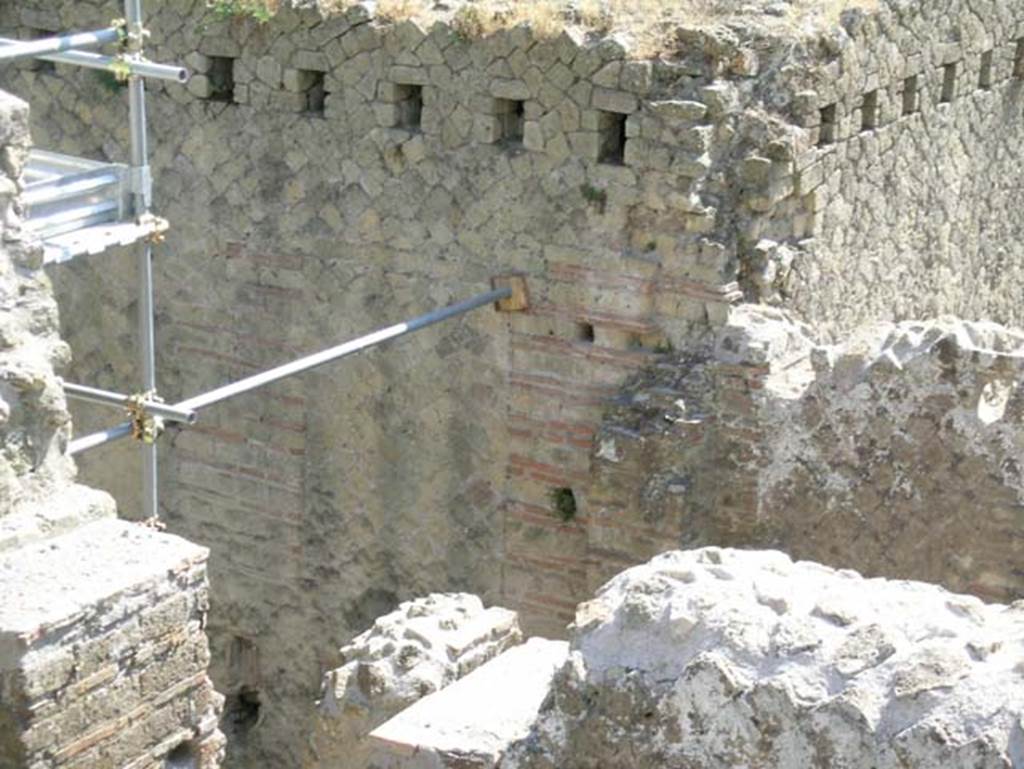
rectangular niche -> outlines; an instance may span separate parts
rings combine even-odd
[[[908,77],[904,79],[902,98],[902,114],[905,116],[913,114],[919,110],[919,84],[918,75]]]
[[[327,93],[325,89],[325,72],[313,70],[296,70],[295,74],[299,93],[303,96],[304,103],[303,112],[308,115],[316,117],[323,117]]]
[[[861,131],[872,131],[878,127],[878,113],[879,109],[878,90],[872,90],[864,95],[861,107]]]
[[[1014,57],[1014,63],[1013,76],[1019,79],[1024,79],[1024,38],[1021,38],[1016,41],[1016,47]]]
[[[942,66],[942,82],[939,104],[951,103],[956,93],[956,85],[958,73],[958,63],[953,62]]]
[[[837,139],[837,105],[833,103],[820,109],[820,122],[818,146],[824,146],[835,143]]]
[[[523,141],[525,117],[525,101],[519,100],[496,98],[494,106],[500,134],[499,141],[514,145],[521,145]]]
[[[598,122],[599,142],[598,163],[617,165],[624,165],[626,133],[625,128],[627,114],[600,110]]]
[[[49,75],[56,73],[56,63],[39,59],[31,59],[27,67],[36,73]],[[34,28],[29,30],[29,38],[34,40],[52,37],[58,34],[58,32]]]
[[[981,54],[979,69],[979,75],[978,88],[984,90],[991,90],[993,82],[993,59],[994,53],[991,49]]]
[[[413,131],[421,131],[422,121],[423,99],[423,90],[421,85],[409,84],[396,84],[397,123],[398,127]]]
[[[207,74],[210,86],[208,100],[229,103],[233,103],[235,87],[234,72],[235,59],[231,57],[215,56],[209,56],[209,70]]]

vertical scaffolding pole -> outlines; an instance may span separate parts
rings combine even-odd
[[[134,192],[135,212],[137,217],[148,213],[151,205],[151,178],[148,159],[145,83],[141,76],[134,74],[129,78],[129,93],[131,156]],[[138,246],[137,266],[139,291],[138,310],[139,350],[143,392],[156,390],[154,313],[153,298],[152,249],[147,241]],[[142,445],[142,460],[143,513],[146,519],[158,517],[158,477],[157,448],[154,442]],[[125,16],[128,29],[130,58],[140,59],[144,36],[141,0],[125,0]]]

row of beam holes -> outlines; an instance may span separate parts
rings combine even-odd
[[[624,164],[625,134],[625,122],[628,115],[617,113],[600,111],[598,128],[600,137],[598,162],[607,164],[620,165]],[[522,146],[524,136],[525,116],[525,102],[521,100],[513,100],[496,98],[494,102],[494,110],[499,122],[501,143],[510,148],[518,148]],[[421,128],[423,104],[422,87],[417,85],[399,85],[399,127],[418,132]]]
[[[207,100],[225,103],[234,103],[235,82],[234,77],[234,67],[235,59],[231,57],[210,56],[210,69],[207,74],[211,85],[211,92]],[[302,84],[302,92],[305,98],[304,113],[311,116],[323,116],[327,94],[325,87],[325,72],[311,70],[299,70],[299,79]]]
[[[622,165],[624,161],[626,114],[601,111],[599,121],[600,145],[598,161],[605,164]],[[523,143],[525,118],[525,102],[519,100],[495,99],[495,111],[500,123],[500,142],[511,148],[519,148]],[[421,131],[423,108],[423,87],[415,84],[398,84],[399,104],[398,126],[409,131]],[[208,76],[211,82],[212,90],[209,100],[230,103],[234,101],[234,58],[210,56],[211,66]],[[314,71],[300,71],[300,79],[305,81],[304,92],[307,97],[306,113],[323,116],[326,97],[324,72]]]
[[[837,139],[837,104],[830,104],[820,110],[819,146],[835,143]],[[870,131],[878,127],[879,108],[878,91],[873,90],[865,94],[861,106],[861,132]],[[904,79],[902,95],[902,115],[907,116],[918,112],[920,108],[919,76],[913,75]],[[960,66],[958,62],[942,65],[942,82],[939,103],[944,104],[952,102],[956,91],[956,85]],[[994,52],[990,50],[983,53],[980,60],[978,87],[981,90],[991,90],[993,83],[993,68]],[[1017,40],[1013,74],[1017,78],[1024,78],[1024,39]]]

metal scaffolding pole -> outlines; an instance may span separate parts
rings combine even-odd
[[[62,385],[67,398],[75,400],[125,409],[133,406],[135,399],[129,395],[71,383],[66,382]],[[157,417],[171,421],[189,424],[195,423],[198,415],[194,410],[182,409],[160,402],[149,400],[140,400],[139,405],[143,411]]]
[[[413,332],[420,330],[491,303],[510,298],[513,292],[511,288],[502,287],[416,317],[406,322],[390,326],[297,360],[174,404],[173,408],[186,411],[202,409],[282,379],[308,371]],[[123,423],[108,430],[71,441],[67,452],[73,455],[120,439],[132,434],[131,423]]]
[[[137,74],[129,76],[129,109],[133,187],[136,218],[148,213],[151,207],[152,185],[148,158],[145,80]],[[156,392],[154,308],[153,299],[152,247],[148,241],[138,247],[137,265],[139,288],[138,315],[139,353],[143,391],[149,393]],[[157,517],[159,513],[158,496],[158,466],[157,447],[155,443],[143,443],[141,448],[143,463],[143,516],[148,519]],[[125,0],[125,14],[129,48],[128,61],[139,63],[142,59],[142,47],[145,34],[141,0]]]
[[[186,68],[159,64],[144,60],[135,61],[83,51],[70,51],[65,53],[39,55],[35,57],[42,60],[115,73],[126,72],[130,75],[137,75],[148,78],[184,83],[188,81],[190,74]],[[20,41],[0,37],[0,60],[8,45],[17,45]]]
[[[120,41],[124,33],[123,28],[115,26],[94,31],[75,33],[29,41],[14,41],[4,40],[0,48],[0,62],[26,58],[34,58],[42,55],[84,48],[93,48]]]

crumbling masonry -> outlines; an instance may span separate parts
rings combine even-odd
[[[178,538],[117,519],[110,496],[74,483],[75,468],[65,454],[71,421],[53,365],[66,363],[68,349],[57,334],[57,312],[50,285],[41,268],[42,248],[22,236],[19,189],[29,145],[29,112],[26,103],[0,93],[0,302],[2,306],[3,350],[0,354],[0,401],[2,405],[0,485],[0,766],[12,769],[163,769],[168,766],[217,769],[225,742],[218,728],[221,700],[207,676],[208,648],[203,626],[207,609],[206,550]]]
[[[798,35],[772,17],[752,13],[726,26],[680,27],[664,56],[637,59],[628,40],[567,32],[545,39],[523,26],[471,40],[440,10],[436,24],[376,19],[363,4],[331,15],[285,4],[271,22],[216,18],[197,0],[172,0],[152,9],[153,58],[187,61],[197,74],[188,86],[164,85],[150,101],[157,207],[174,225],[157,265],[160,388],[172,400],[481,289],[495,273],[522,272],[531,291],[529,312],[476,316],[211,411],[198,426],[163,443],[161,496],[168,528],[210,548],[212,677],[226,697],[232,765],[299,766],[323,673],[337,667],[336,650],[401,600],[435,591],[465,590],[518,610],[526,633],[562,636],[577,604],[621,569],[679,545],[769,546],[870,575],[927,579],[998,602],[1020,598],[1022,479],[1021,315],[1024,142],[1024,7],[1018,2],[889,0],[875,13],[849,12],[835,31]],[[73,263],[54,274],[75,379],[118,390],[133,380],[134,290],[129,256],[116,253]],[[59,66],[5,71],[3,87],[33,102],[33,137],[42,146],[89,157],[122,157],[127,139],[117,85]],[[31,1],[0,7],[0,31],[19,36],[106,23],[118,11],[113,3]],[[83,475],[135,510],[135,452],[124,446],[84,459]],[[106,413],[75,413],[79,433],[104,425]]]

